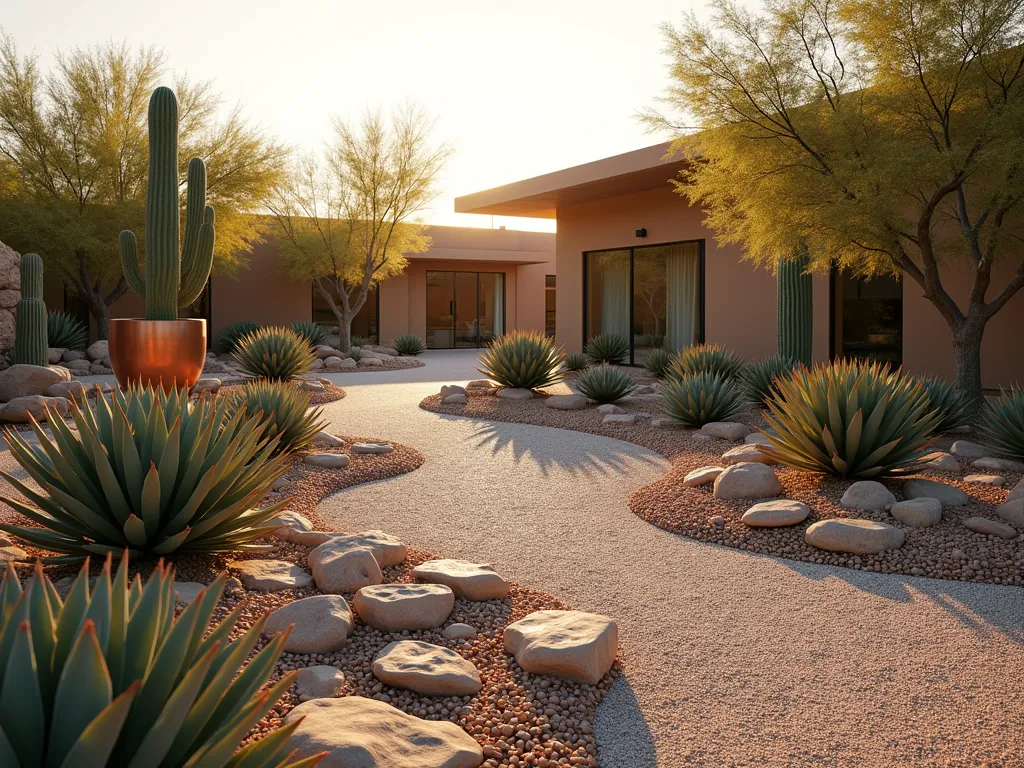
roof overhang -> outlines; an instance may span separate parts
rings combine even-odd
[[[666,159],[670,143],[660,144],[456,198],[454,205],[455,212],[555,219],[559,207],[667,186],[687,162],[678,154]]]

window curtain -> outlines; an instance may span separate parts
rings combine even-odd
[[[494,276],[493,327],[493,333],[495,337],[504,335],[504,316],[505,312],[504,303],[504,289],[505,273],[499,273]]]
[[[666,343],[671,350],[678,351],[697,342],[699,329],[700,273],[699,243],[686,243],[666,247],[666,273],[667,295],[666,318]]]
[[[620,336],[625,339],[630,338],[630,320],[629,316],[630,296],[630,269],[629,252],[622,254],[608,254],[602,258],[602,287],[601,332]]]

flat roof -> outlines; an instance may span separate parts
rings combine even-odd
[[[648,147],[455,198],[454,212],[555,219],[557,207],[656,188],[669,184],[686,162],[679,154],[666,161],[671,142],[665,142]]]

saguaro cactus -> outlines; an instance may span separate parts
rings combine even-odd
[[[209,277],[212,264],[215,235],[213,208],[206,204],[206,166],[200,158],[193,158],[188,165],[185,231],[179,256],[179,202],[177,133],[178,129],[178,106],[173,90],[160,86],[151,96],[148,113],[149,145],[149,172],[147,192],[145,237],[146,255],[145,278],[139,269],[136,237],[129,229],[120,233],[119,248],[123,268],[128,285],[146,300],[146,320],[176,320],[178,307],[190,305],[199,297]]]
[[[777,280],[777,351],[780,356],[787,357],[808,365],[811,363],[812,333],[813,328],[812,299],[813,284],[811,275],[807,271],[808,257],[805,249],[801,248],[790,258],[785,259],[779,264]]]
[[[34,253],[23,254],[20,261],[21,279],[21,297],[16,306],[15,331],[14,363],[47,366],[48,362],[47,311],[43,298],[43,265],[41,257]]]

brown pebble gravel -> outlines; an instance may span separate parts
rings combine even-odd
[[[438,394],[424,398],[420,407],[433,412],[575,430],[624,440],[660,453],[671,461],[670,471],[655,482],[638,489],[630,498],[630,509],[642,519],[674,533],[743,550],[813,563],[844,566],[857,570],[1024,586],[1024,534],[1010,540],[974,533],[963,526],[962,521],[975,515],[995,519],[995,507],[1002,503],[1022,475],[1002,472],[1008,481],[1002,488],[963,482],[963,477],[973,471],[967,461],[961,461],[961,473],[927,472],[923,476],[953,484],[971,497],[967,506],[943,508],[943,521],[937,526],[921,529],[902,526],[886,512],[856,512],[842,509],[838,503],[850,481],[778,466],[774,467],[783,488],[783,497],[807,503],[813,512],[803,524],[786,528],[756,529],[739,522],[742,514],[760,499],[729,501],[714,499],[711,485],[694,488],[683,487],[683,479],[690,470],[707,465],[720,465],[721,454],[739,444],[702,435],[698,430],[679,427],[654,428],[646,416],[661,417],[659,397],[621,406],[628,412],[644,415],[633,425],[604,423],[594,407],[572,412],[543,407],[543,395],[526,401],[503,400],[486,391],[470,390],[467,405],[443,404]],[[876,555],[862,556],[821,551],[805,543],[804,530],[818,520],[849,517],[878,520],[904,529],[906,537],[903,547]],[[752,406],[735,419],[756,428],[764,423],[760,411]],[[900,500],[902,479],[883,481]],[[946,449],[952,440],[946,436],[936,441],[935,450]],[[562,384],[551,392],[568,392]]]

